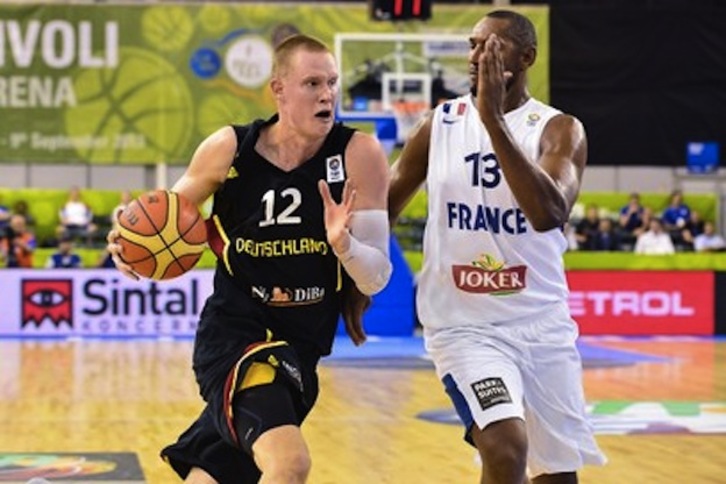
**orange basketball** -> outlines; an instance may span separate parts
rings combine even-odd
[[[144,194],[130,203],[118,218],[119,243],[122,248],[121,259],[140,275],[155,280],[162,280],[174,278],[192,269],[200,258],[206,246],[207,238],[206,227],[202,216],[197,207],[189,201],[176,193],[163,190],[156,190]]]

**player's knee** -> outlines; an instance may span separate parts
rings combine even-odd
[[[289,460],[282,461],[281,459],[264,467],[262,471],[263,478],[265,482],[276,483],[305,483],[309,475],[311,468],[311,461],[309,455],[297,454],[299,455],[291,456]]]
[[[488,425],[484,430],[474,429],[472,433],[472,437],[482,457],[483,462],[489,467],[503,469],[525,469],[528,445],[524,423],[521,419],[507,419]]]
[[[297,483],[304,483],[307,479],[311,469],[312,463],[309,452],[301,436],[291,434],[292,429],[281,428],[278,430],[274,429],[262,437],[254,447],[254,457],[263,474],[264,482]]]
[[[307,449],[299,449],[299,451],[290,456],[286,466],[288,470],[288,477],[290,478],[290,482],[304,482],[306,481],[311,469],[312,463],[310,455]]]

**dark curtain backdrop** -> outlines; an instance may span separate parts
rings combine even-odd
[[[654,165],[685,166],[687,141],[716,141],[721,143],[721,166],[726,165],[726,28],[726,8],[638,5],[619,8],[554,4],[551,11],[551,101],[553,105],[580,118],[586,126],[590,148],[589,163],[597,165]]]

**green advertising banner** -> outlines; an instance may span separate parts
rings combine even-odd
[[[184,165],[201,139],[228,123],[244,123],[256,117],[268,117],[275,109],[268,86],[274,45],[290,33],[301,32],[317,37],[333,46],[335,33],[346,32],[461,34],[464,40],[475,22],[492,7],[476,6],[436,6],[431,21],[399,24],[369,21],[367,7],[338,4],[265,5],[261,4],[204,4],[180,5],[1,5],[0,15],[0,162],[109,163],[145,164],[163,162]],[[532,19],[538,29],[540,45],[538,60],[529,77],[533,96],[548,101],[548,11],[546,7],[529,7],[517,9]]]

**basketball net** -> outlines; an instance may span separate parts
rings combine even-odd
[[[429,109],[429,105],[426,101],[420,100],[404,100],[395,101],[391,103],[391,108],[396,122],[397,134],[397,142],[401,144],[406,141],[411,131],[422,117]]]

